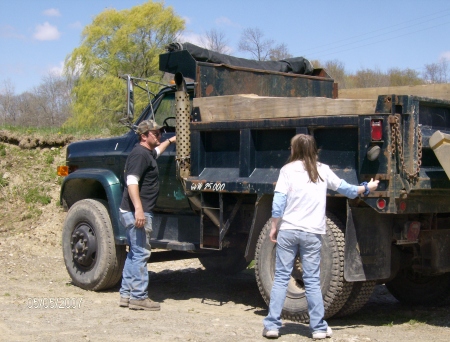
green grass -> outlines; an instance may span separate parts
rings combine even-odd
[[[5,187],[9,185],[9,183],[8,179],[6,179],[4,178],[4,174],[2,173],[0,173],[0,187]]]
[[[24,189],[24,194],[23,192],[25,203],[39,203],[45,205],[50,203],[51,201],[51,197],[47,195],[46,194],[46,189],[43,185],[38,187],[34,187],[26,189]]]

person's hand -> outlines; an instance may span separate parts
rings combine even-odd
[[[174,136],[170,138],[171,143],[176,143],[176,136]]]
[[[135,226],[136,228],[140,228],[144,227],[146,219],[144,213],[142,209],[135,211]]]
[[[269,237],[272,242],[275,243],[277,242],[278,226],[280,218],[271,217],[271,229],[269,233]]]
[[[371,179],[368,183],[367,185],[370,191],[373,191],[377,189],[379,182],[379,180],[375,180],[375,182],[372,177]]]
[[[274,243],[278,242],[277,241],[276,239],[277,237],[277,228],[272,226],[271,230],[269,234],[270,240]]]

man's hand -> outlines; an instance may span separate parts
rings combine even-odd
[[[135,211],[135,227],[138,228],[143,228],[145,224],[146,219],[144,213],[142,209]]]

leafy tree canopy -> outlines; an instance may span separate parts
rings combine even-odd
[[[124,10],[107,9],[94,18],[93,22],[83,29],[81,45],[72,51],[66,60],[65,69],[66,75],[76,78],[75,85],[73,89],[73,116],[67,121],[66,126],[75,126],[79,128],[94,125],[105,127],[118,120],[117,113],[121,113],[125,106],[125,82],[118,79],[119,75],[130,74],[137,77],[146,78],[158,81],[161,76],[159,69],[159,54],[164,53],[164,47],[169,43],[173,42],[184,27],[184,20],[176,15],[171,7],[165,8],[163,3],[149,1],[141,5]],[[136,99],[136,107],[140,108],[147,100],[145,95],[142,100]]]

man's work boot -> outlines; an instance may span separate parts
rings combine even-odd
[[[148,298],[140,300],[136,299],[130,299],[129,305],[129,309],[138,310],[160,311],[160,304],[152,301]]]

